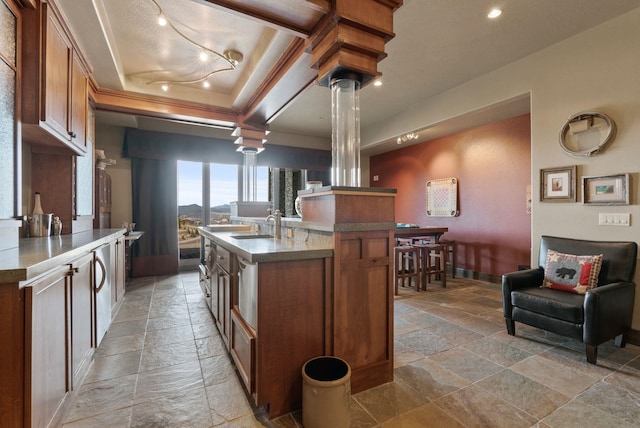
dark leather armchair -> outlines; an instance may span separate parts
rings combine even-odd
[[[633,281],[637,257],[637,243],[631,242],[591,241],[547,236],[542,236],[540,242],[539,267],[532,269],[505,274],[502,278],[503,307],[508,335],[515,335],[515,321],[579,340],[586,344],[586,356],[589,363],[595,364],[597,359],[597,346],[615,337],[616,346],[624,347],[630,330],[634,305],[635,285]],[[541,288],[544,276],[544,268],[548,249],[568,254],[579,255],[592,255],[603,254],[603,261],[596,288],[590,290],[584,295],[548,288]]]

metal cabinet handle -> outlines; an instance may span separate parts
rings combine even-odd
[[[107,276],[106,268],[103,262],[100,258],[96,256],[95,260],[97,264],[99,264],[103,273],[101,281],[98,287],[96,287],[96,293],[100,291],[106,281],[106,274]]]

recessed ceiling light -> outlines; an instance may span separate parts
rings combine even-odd
[[[169,85],[167,84],[163,84],[161,87],[163,91],[166,91],[164,92],[168,91],[169,87]]]
[[[206,62],[208,59],[208,54],[204,51],[202,51],[199,56],[200,61],[202,62]]]
[[[203,83],[203,87],[205,88],[209,88],[210,87],[210,83],[208,81],[204,81]]]
[[[378,87],[381,86],[382,86],[382,82],[381,80],[377,80],[374,82],[374,86]]]
[[[165,17],[161,13],[158,18],[158,24],[161,26],[165,26],[167,23],[167,21]]]
[[[494,19],[498,17],[502,14],[502,10],[500,9],[495,8],[491,10],[487,16],[491,19]]]

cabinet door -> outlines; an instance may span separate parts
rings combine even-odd
[[[79,62],[79,59],[76,53],[72,51],[72,59],[70,63],[70,91],[69,112],[70,120],[68,128],[70,138],[72,143],[82,151],[87,151],[87,155],[91,154],[87,150],[86,144],[87,114],[88,100],[87,79]],[[91,153],[92,162],[93,157]]]
[[[254,384],[255,372],[255,337],[254,333],[250,328],[246,326],[241,317],[234,308],[231,312],[230,335],[230,352],[240,375],[249,393],[255,392]]]
[[[43,120],[48,128],[64,140],[69,140],[68,128],[69,120],[68,112],[69,108],[69,68],[71,52],[71,46],[57,18],[56,18],[47,7],[47,22],[45,48],[46,49],[44,74],[45,78],[45,108]]]
[[[74,389],[78,387],[88,367],[95,343],[94,337],[93,272],[93,253],[85,255],[71,264],[72,274],[70,281],[71,297],[70,301],[71,313],[71,361],[72,385]]]
[[[393,234],[386,231],[375,232],[358,232],[336,233],[334,248],[339,257],[334,264],[334,339],[334,355],[339,355],[350,363],[352,371],[352,390],[360,391],[393,380],[393,274],[392,270]]]
[[[26,418],[35,427],[48,426],[55,416],[70,390],[70,381],[68,377],[68,364],[67,303],[69,269],[65,266],[48,275],[27,288],[27,308],[31,310],[27,315],[27,361],[30,353],[31,369],[31,378],[30,383],[31,397]]]
[[[76,216],[91,216],[93,213],[94,196],[93,189],[94,171],[93,144],[90,140],[86,144],[87,154],[84,156],[78,156],[74,157],[75,179],[75,199],[74,197],[75,204],[74,211]]]

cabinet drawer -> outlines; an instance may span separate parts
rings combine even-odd
[[[232,259],[232,255],[230,252],[218,245],[217,248],[217,254],[216,258],[217,264],[221,266],[225,270],[229,273],[234,274]]]
[[[240,375],[250,395],[255,392],[254,380],[255,376],[254,372],[255,368],[255,338],[254,334],[250,328],[246,326],[241,317],[237,312],[235,307],[231,312],[231,325],[230,342],[231,354]]]

